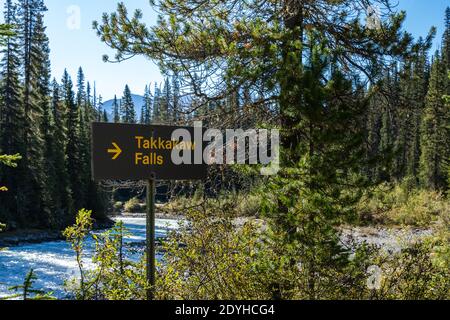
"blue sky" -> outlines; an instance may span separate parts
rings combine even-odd
[[[133,93],[143,94],[145,85],[151,82],[161,82],[162,78],[157,66],[151,61],[142,57],[137,57],[119,64],[103,63],[102,58],[103,53],[114,55],[99,39],[92,28],[92,20],[100,20],[103,12],[111,12],[115,10],[117,1],[113,0],[46,0],[45,2],[49,10],[46,14],[47,31],[50,39],[52,70],[53,76],[60,80],[65,67],[75,79],[78,67],[82,66],[86,76],[91,83],[96,82],[97,92],[103,96],[104,100],[110,99],[116,94],[121,96],[124,86],[128,83]],[[437,48],[443,33],[444,25],[443,21],[445,8],[449,4],[448,0],[398,0],[399,4],[398,9],[407,11],[407,16],[405,28],[416,37],[425,36],[432,25],[437,26],[438,34],[435,43],[435,49]],[[140,7],[144,14],[144,19],[148,25],[153,25],[156,21],[156,14],[151,8],[147,0],[123,0],[130,11]],[[3,9],[4,0],[0,0]]]

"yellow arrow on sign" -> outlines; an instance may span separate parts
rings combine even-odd
[[[112,142],[112,146],[113,145],[115,149],[108,149],[107,152],[110,153],[114,153],[114,157],[113,155],[112,160],[116,160],[122,152],[121,148],[114,142]]]

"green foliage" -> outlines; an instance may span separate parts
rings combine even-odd
[[[141,259],[139,262],[134,262],[126,258],[124,251],[124,246],[123,239],[129,235],[128,231],[124,227],[122,223],[118,222],[115,227],[104,234],[94,238],[96,241],[96,252],[93,261],[96,265],[96,269],[92,273],[91,278],[95,280],[94,284],[95,291],[92,293],[96,299],[119,300],[144,300],[147,286],[145,275],[145,260]]]
[[[46,292],[42,290],[37,290],[32,287],[37,279],[33,269],[31,269],[27,274],[22,285],[13,286],[8,289],[11,291],[23,291],[20,293],[16,294],[0,299],[1,300],[6,300],[20,298],[24,300],[52,300],[56,299],[52,296],[53,292]]]
[[[135,108],[132,98],[130,89],[128,85],[126,85],[124,91],[123,96],[121,102],[121,118],[124,123],[136,123],[136,119]]]
[[[15,168],[16,166],[17,168],[17,164],[16,162],[20,160],[22,157],[18,154],[14,155],[0,155],[0,164],[6,165],[6,166]],[[7,187],[3,186],[0,186],[0,192],[3,191],[8,191]]]
[[[444,269],[450,270],[450,210],[448,210],[442,214],[437,222],[434,226],[433,235],[427,240],[429,245],[433,247],[433,253],[432,258],[434,263],[440,267]]]
[[[424,190],[410,189],[404,185],[399,185],[381,184],[375,188],[368,194],[362,198],[358,205],[357,210],[359,214],[359,222],[363,224],[372,223],[390,225],[406,225],[422,227],[426,227],[436,221],[450,210],[450,205],[441,192]]]
[[[80,290],[79,295],[76,297],[83,300],[86,298],[88,289],[89,289],[86,284],[86,278],[85,271],[83,266],[84,241],[91,231],[92,231],[93,221],[91,217],[91,212],[84,209],[82,209],[77,213],[75,224],[66,228],[63,233],[63,235],[71,245],[76,255],[76,259],[78,267],[80,274],[80,282],[79,280]]]
[[[17,163],[15,163],[21,159],[21,157],[19,154],[13,155],[1,155],[0,153],[0,163],[9,167],[17,167]],[[6,186],[1,186],[0,184],[0,192],[4,192],[9,190],[8,189]],[[0,224],[0,232],[4,230],[6,227],[6,225],[1,223]]]
[[[290,233],[289,237],[295,237],[295,241],[279,241],[288,239],[276,225],[269,221],[238,218],[238,213],[233,206],[225,206],[215,201],[207,201],[203,206],[189,211],[186,222],[180,229],[173,233],[164,245],[165,253],[158,277],[156,292],[159,299],[340,299],[448,299],[450,292],[449,269],[438,260],[438,253],[443,251],[433,243],[419,243],[398,252],[388,252],[383,249],[363,245],[351,244],[351,254],[336,244],[329,243],[331,234],[336,234],[322,225],[325,221],[317,219],[309,223],[305,218],[295,234]],[[380,269],[380,274],[372,272],[373,268]],[[313,200],[304,200],[305,206]]]
[[[124,207],[124,206],[123,202],[118,201],[114,203],[113,208],[114,212],[118,213],[122,211]]]
[[[367,298],[379,300],[381,299],[422,300],[444,300],[449,298],[450,292],[449,269],[436,262],[435,255],[435,249],[432,244],[426,243],[417,243],[399,252],[392,254],[381,251],[371,259],[370,263],[381,268],[381,272],[379,282],[379,286],[376,290],[372,290]]]
[[[0,46],[1,46],[5,45],[7,41],[6,40],[5,38],[11,37],[16,35],[16,34],[13,27],[9,24],[0,24]]]
[[[439,192],[422,190],[414,193],[409,197],[407,201],[396,205],[393,207],[388,215],[390,219],[396,223],[404,225],[408,225],[425,227],[428,226],[442,215],[450,211],[450,204],[445,200],[443,195]]]
[[[255,269],[254,261],[263,248],[257,236],[258,224],[250,221],[239,226],[235,223],[236,212],[230,204],[224,206],[221,202],[209,201],[200,208],[190,210],[186,216],[187,222],[171,235],[170,240],[164,244],[165,255],[157,278],[156,291],[157,299],[258,299],[270,299],[263,277],[268,275]]]
[[[163,242],[163,258],[159,264],[155,290],[157,299],[367,299],[448,299],[450,292],[448,241],[449,234],[448,219],[437,234],[424,242],[414,244],[397,252],[393,252],[354,243],[349,244],[351,252],[330,241],[336,234],[325,220],[307,218],[307,211],[317,199],[301,200],[305,218],[295,234],[290,233],[291,240],[287,242],[286,232],[269,220],[242,219],[232,203],[225,204],[216,200],[207,200],[199,207],[189,210],[179,229],[169,234],[167,241]],[[119,222],[114,228],[101,235],[92,235],[97,244],[94,259],[95,269],[83,270],[83,283],[75,281],[67,282],[67,288],[77,299],[112,300],[146,299],[145,258],[138,262],[128,261],[124,248],[124,238],[129,234]],[[68,233],[76,250],[91,230],[88,212],[80,212],[76,223]]]
[[[7,185],[10,192],[0,194],[0,219],[21,228],[25,227],[61,229],[74,221],[73,209],[88,207],[95,209],[96,218],[101,218],[104,211],[101,192],[90,177],[90,124],[94,119],[97,105],[93,106],[89,83],[86,85],[82,68],[78,72],[76,97],[69,75],[65,72],[61,87],[55,80],[51,83],[50,54],[49,42],[44,21],[44,13],[47,9],[42,0],[6,0],[4,8],[4,22],[15,32],[9,32],[5,24],[1,29],[2,49],[0,96],[0,153],[11,154],[21,153],[22,159],[16,169],[0,168],[0,181]]]
[[[261,213],[263,199],[261,195],[255,192],[224,192],[216,197],[206,199],[206,201],[215,201],[226,207],[233,206],[240,217],[258,217]],[[172,199],[161,208],[167,213],[181,214],[193,208],[202,206],[202,205],[205,200],[203,196],[197,197],[193,197],[179,196]]]
[[[17,167],[17,163],[16,162],[20,160],[22,157],[18,154],[14,155],[0,155],[0,163],[10,167]]]
[[[68,227],[64,233],[67,239],[71,244],[76,254],[80,272],[80,280],[73,279],[66,282],[66,287],[69,292],[73,293],[76,299],[83,300],[128,300],[145,299],[147,286],[145,276],[145,268],[144,259],[137,263],[125,258],[123,238],[129,235],[121,222],[117,223],[113,228],[102,234],[91,234],[92,228],[92,221],[90,217],[90,211],[81,210],[78,214],[75,225]],[[96,248],[93,260],[96,269],[90,270],[86,270],[82,262],[84,242],[89,235],[92,236],[96,243]]]
[[[145,212],[145,208],[143,208],[139,200],[139,198],[135,197],[133,197],[124,204],[123,209],[124,207],[124,212],[133,213]]]
[[[446,85],[446,67],[443,63],[441,57],[436,56],[432,66],[430,78],[430,84],[426,100],[426,105],[422,121],[421,133],[422,132],[420,167],[420,180],[422,185],[427,188],[436,189],[441,189],[445,187],[446,181],[446,174],[445,169],[446,157],[450,152],[450,144],[448,132],[448,120],[450,111],[444,102],[443,97]]]

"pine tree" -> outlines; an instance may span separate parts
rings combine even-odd
[[[155,124],[160,124],[162,119],[161,114],[161,91],[155,82],[154,91],[153,107],[152,109],[153,113],[152,118],[152,123]]]
[[[61,100],[60,87],[55,78],[52,82],[52,99],[51,108],[54,128],[52,141],[53,143],[53,154],[52,156],[54,168],[56,174],[55,185],[57,189],[56,193],[53,198],[55,202],[53,206],[57,209],[55,213],[59,217],[58,221],[61,227],[65,226],[72,222],[70,215],[73,211],[73,206],[70,185],[67,170],[66,144],[67,136],[67,110],[64,103]]]
[[[180,81],[178,73],[175,73],[172,77],[172,95],[173,93],[172,102],[172,119],[174,123],[177,123],[180,119],[181,121],[180,108],[181,110],[180,101]]]
[[[431,45],[431,38],[424,41],[424,45],[414,57],[410,69],[407,70],[409,77],[407,78],[405,86],[402,90],[404,98],[402,105],[407,109],[406,114],[405,129],[408,133],[405,143],[408,148],[406,157],[406,167],[405,176],[414,177],[414,183],[417,184],[418,180],[418,176],[420,155],[420,126],[423,113],[428,86],[430,66],[427,60],[428,51]]]
[[[130,89],[128,85],[126,85],[124,90],[123,97],[121,101],[122,105],[122,111],[121,109],[122,115],[122,121],[125,123],[135,123],[136,121],[135,107],[132,98]]]
[[[64,107],[67,111],[67,144],[66,148],[67,160],[66,164],[70,188],[75,211],[83,207],[83,192],[82,177],[79,171],[83,164],[81,154],[79,136],[80,138],[80,125],[79,110],[77,105],[75,102],[75,95],[73,89],[73,83],[66,69],[62,77],[63,99]]]
[[[86,97],[85,78],[84,73],[81,67],[79,67],[77,74],[77,87],[76,102],[79,108],[81,109],[86,103]]]
[[[145,122],[145,105],[146,104],[142,105],[140,115],[139,122],[140,124],[144,124]]]
[[[25,114],[22,102],[22,89],[20,86],[20,52],[17,36],[9,34],[5,40],[5,46],[2,51],[0,94],[1,98],[0,103],[0,151],[7,154],[25,153],[24,131],[25,127]],[[9,187],[10,192],[6,193],[0,193],[0,213],[3,221],[8,221],[12,216],[16,218],[20,214],[18,211],[20,207],[20,197],[15,197],[23,182],[25,173],[25,169],[21,161],[18,168],[13,172],[7,167],[0,168],[0,181]],[[13,25],[17,24],[16,19],[16,8],[11,0],[5,1],[4,19],[6,24]]]
[[[109,122],[108,115],[106,110],[104,110],[103,113],[102,118],[102,122]]]
[[[58,188],[56,184],[56,177],[58,173],[55,170],[53,155],[54,154],[53,141],[54,131],[50,97],[50,85],[51,73],[49,40],[45,32],[45,27],[43,21],[43,16],[41,13],[37,18],[33,36],[33,42],[35,43],[32,48],[36,56],[37,82],[37,89],[39,109],[42,110],[42,121],[40,130],[44,144],[43,159],[43,164],[41,176],[42,198],[43,205],[41,215],[46,215],[46,217],[40,217],[47,227],[55,227],[58,223],[55,213],[57,208],[54,206],[56,193]]]
[[[43,113],[41,101],[43,97],[40,95],[39,91],[33,89],[41,87],[42,73],[49,58],[48,39],[45,34],[45,27],[43,21],[43,13],[47,10],[42,0],[20,0],[18,13],[19,21],[18,25],[20,29],[23,67],[23,90],[22,101],[24,108],[26,125],[24,134],[25,144],[25,148],[22,161],[26,171],[26,175],[21,190],[23,197],[19,211],[27,216],[27,225],[41,226],[43,221],[40,216],[42,212],[47,212],[46,201],[45,181],[46,179],[43,167],[43,148],[40,147],[43,143],[42,136],[40,129],[43,119]]]
[[[100,95],[99,95],[97,104],[96,115],[96,121],[100,122],[102,121],[103,109],[103,97]]]
[[[450,7],[447,7],[445,13],[445,22],[444,20],[445,30],[443,35],[443,39],[442,52],[443,62],[447,70],[450,70]],[[450,81],[449,78],[445,80]],[[446,93],[450,95],[450,92]],[[446,89],[450,90],[449,88]]]
[[[448,112],[443,97],[445,93],[446,74],[442,59],[437,52],[432,63],[429,85],[421,127],[421,145],[420,168],[420,180],[423,187],[434,189],[438,189],[443,188],[446,184],[445,161],[448,139],[445,120]]]
[[[144,119],[143,119],[145,124],[150,124],[152,119],[152,103],[153,103],[151,94],[150,89],[148,85],[145,86],[144,95]]]
[[[121,121],[120,116],[120,107],[117,98],[116,94],[114,97],[113,108],[114,119],[114,123],[119,123]]]
[[[171,92],[171,88],[170,83],[168,78],[166,78],[164,84],[162,92],[160,99],[160,121],[161,121],[165,124],[172,120],[172,105]]]

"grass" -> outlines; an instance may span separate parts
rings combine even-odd
[[[427,227],[436,222],[444,215],[450,213],[450,201],[445,197],[443,193],[437,191],[414,189],[410,190],[400,185],[392,185],[384,184],[377,187],[370,195],[366,195],[360,202],[357,209],[359,213],[359,224],[404,225],[418,227]]]
[[[179,214],[182,214],[192,208],[200,206],[206,201],[215,201],[224,207],[231,208],[237,213],[237,216],[246,217],[259,217],[262,201],[259,195],[248,193],[228,193],[219,196],[216,198],[208,198],[204,199],[201,197],[196,196],[189,198],[184,196],[176,197],[162,207],[164,212]]]

